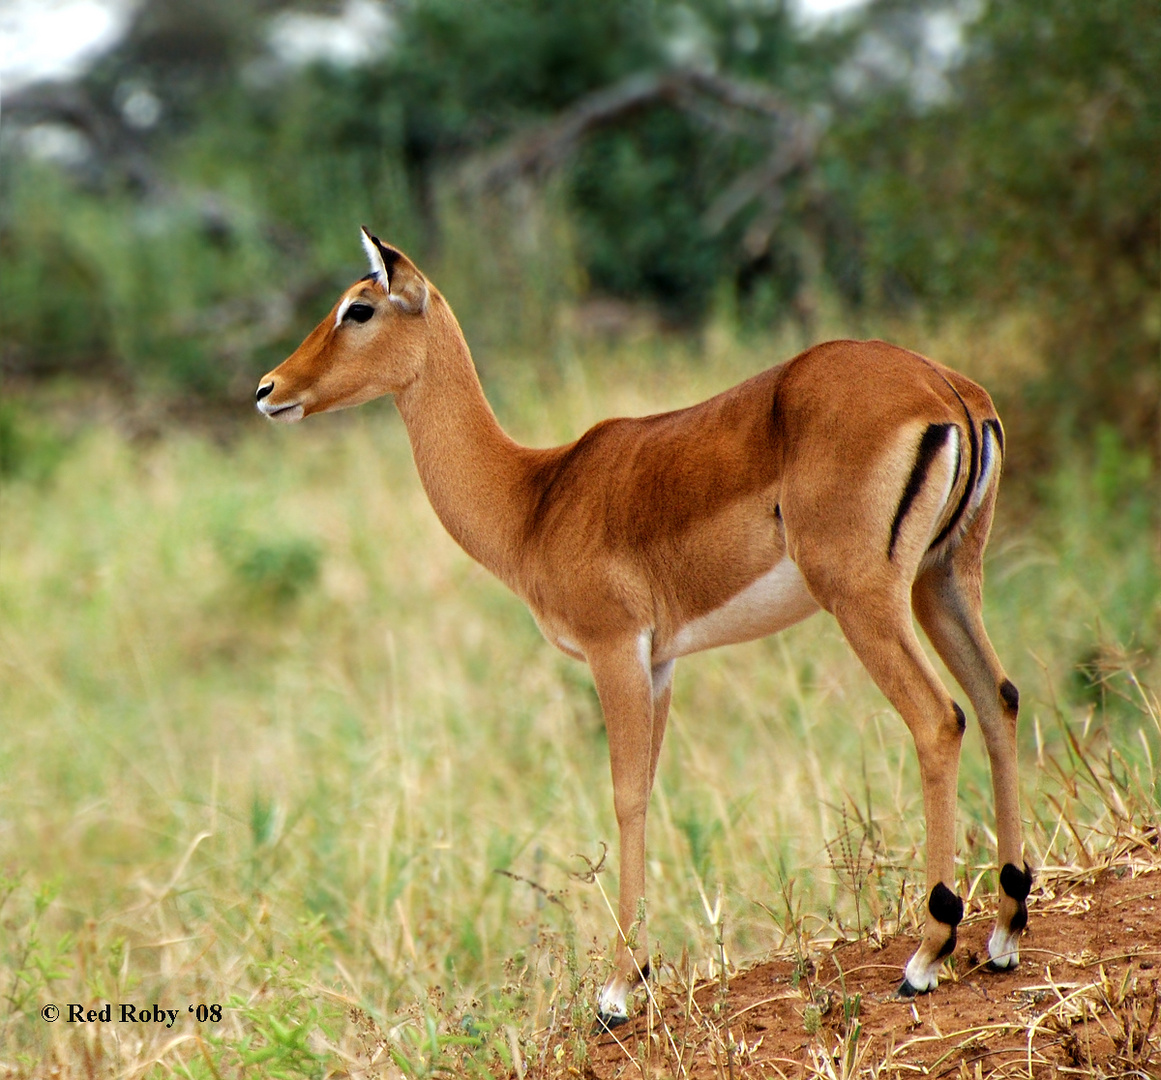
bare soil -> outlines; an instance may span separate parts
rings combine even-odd
[[[589,1039],[585,1058],[566,1065],[567,1073],[591,1078],[688,1076],[692,1078],[909,1076],[1000,1077],[1161,1077],[1161,862],[1153,850],[1098,872],[1040,874],[1029,902],[1030,917],[1017,970],[996,974],[983,969],[992,919],[986,910],[970,914],[960,926],[958,947],[938,991],[909,1000],[895,997],[903,966],[917,943],[912,936],[838,943],[805,970],[789,958],[765,963],[730,978],[724,991],[717,983],[674,988],[665,980],[631,1023]]]

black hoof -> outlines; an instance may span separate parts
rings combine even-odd
[[[610,1033],[614,1029],[628,1022],[628,1015],[610,1014],[598,1011],[593,1034],[598,1035],[604,1033]]]
[[[895,996],[900,999],[909,999],[927,991],[922,991],[909,982],[909,980],[905,977],[898,989]]]
[[[984,966],[985,970],[992,973],[1000,974],[1017,970],[1018,964],[1006,965],[1002,966],[996,963],[996,961],[990,959]]]

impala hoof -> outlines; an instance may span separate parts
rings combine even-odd
[[[606,1033],[611,1033],[614,1029],[627,1023],[629,1018],[627,1014],[611,1013],[607,1013],[603,1011],[598,1011],[593,1033],[595,1035]]]
[[[1018,960],[1006,961],[993,959],[989,959],[984,966],[985,970],[992,973],[1002,973],[1015,970],[1018,966]]]
[[[989,960],[986,966],[989,971],[997,972],[1014,969],[1019,965],[1019,948],[1021,932],[1026,921],[1026,912],[1017,912],[1017,916],[1024,916],[1014,928],[1006,930],[997,925],[989,938],[988,947]]]
[[[921,989],[912,984],[906,976],[896,992],[895,997],[899,999],[909,999],[923,993],[928,993],[933,988]]]

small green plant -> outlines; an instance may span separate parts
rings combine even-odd
[[[854,902],[857,933],[860,938],[864,936],[863,909],[866,900],[865,893],[867,884],[875,872],[878,860],[878,851],[872,832],[872,824],[858,815],[856,823],[850,820],[847,807],[844,803],[841,810],[842,827],[837,838],[827,843],[826,850],[832,867],[841,884],[849,889]]]
[[[271,959],[256,961],[254,974],[259,975],[258,990],[245,997],[234,994],[223,1005],[222,1013],[228,1020],[221,1027],[207,1030],[204,1041],[214,1050],[216,1073],[248,1075],[250,1069],[267,1076],[321,1076],[332,1055],[323,1042],[336,1043],[343,1029],[344,1018],[340,1007],[323,995],[312,977],[326,948],[322,917],[301,920],[295,932]]]
[[[59,891],[59,885],[51,881],[31,890],[24,882],[24,874],[0,877],[0,976],[5,980],[1,988],[6,1015],[0,1022],[0,1037],[8,1025],[19,1022],[33,1023],[37,1008],[45,1000],[51,1000],[51,992],[55,984],[66,978],[70,970],[74,941],[73,934],[54,934],[46,924],[46,916]],[[0,1043],[9,1042],[8,1038],[0,1038]]]
[[[44,483],[52,474],[65,455],[67,443],[45,424],[33,422],[29,417],[20,413],[14,404],[0,401],[0,481],[23,479],[35,484]]]
[[[273,540],[252,538],[237,539],[225,548],[232,576],[247,596],[271,606],[285,606],[297,600],[315,586],[321,574],[322,551],[317,543],[305,538],[292,536]]]

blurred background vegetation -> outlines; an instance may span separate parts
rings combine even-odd
[[[121,40],[74,80],[26,85],[6,96],[0,174],[0,333],[7,386],[68,375],[209,402],[245,402],[255,375],[283,357],[359,267],[353,228],[364,221],[411,253],[451,297],[485,366],[514,352],[538,354],[547,367],[570,327],[568,308],[617,328],[636,310],[666,329],[696,335],[717,318],[759,335],[791,319],[809,341],[825,311],[856,335],[890,315],[1020,326],[1032,358],[995,389],[1016,427],[1015,453],[1044,468],[1077,436],[1093,447],[1103,426],[1157,458],[1161,319],[1159,247],[1161,27],[1148,0],[987,3],[980,0],[877,0],[829,22],[804,22],[779,0],[405,0],[387,3],[310,0],[141,0]],[[328,53],[317,44],[344,14],[361,47]]]
[[[36,1062],[90,1062],[82,1037],[38,1020],[43,1000],[231,1000],[232,1027],[212,1037],[216,1066],[182,1048],[185,1075],[231,1075],[237,1047],[285,1050],[284,1075],[320,1075],[325,1056],[285,1032],[342,1023],[350,999],[384,1028],[400,1055],[497,1024],[491,1063],[562,1013],[557,994],[590,1004],[610,929],[602,903],[568,876],[614,829],[602,729],[588,675],[544,644],[524,610],[443,537],[416,481],[401,428],[384,403],[277,431],[254,416],[253,388],[365,269],[356,229],[363,223],[412,254],[456,308],[500,418],[524,442],[565,442],[603,416],[686,406],[826,337],[882,335],[977,376],[995,396],[1008,432],[1005,486],[989,558],[988,627],[1020,690],[1029,859],[1038,866],[1081,865],[1158,825],[1161,385],[1161,23],[1150,0],[876,0],[821,22],[778,0],[142,0],[124,3],[125,33],[77,76],[7,89],[0,128],[0,935],[1,1047],[14,1076],[39,1076]],[[919,786],[909,740],[827,619],[765,641],[692,659],[680,671],[651,824],[650,909],[659,948],[712,969],[719,930],[711,897],[724,895],[728,955],[750,961],[812,917],[823,937],[847,934],[869,904],[887,930],[914,928],[921,902]],[[992,874],[992,814],[976,725],[963,755],[960,848],[966,891]],[[829,853],[853,829],[877,860],[874,884],[851,892]]]

